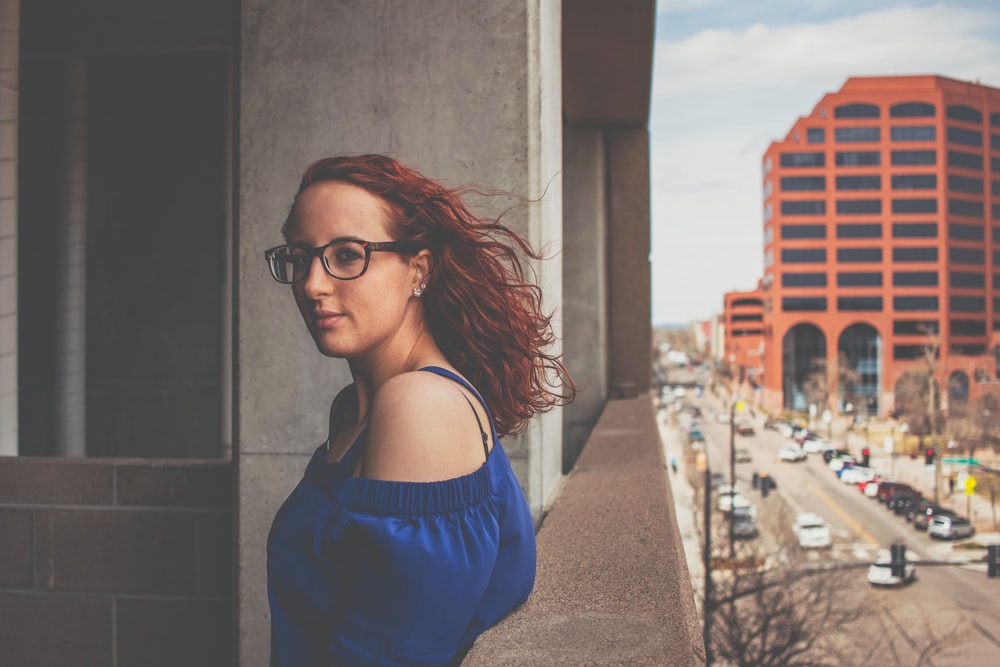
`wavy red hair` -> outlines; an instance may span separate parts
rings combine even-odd
[[[434,264],[423,299],[424,316],[433,337],[449,361],[480,391],[491,411],[499,435],[521,432],[534,415],[574,400],[576,388],[559,356],[548,352],[556,340],[551,324],[552,315],[541,311],[542,290],[526,278],[519,254],[538,261],[544,258],[522,237],[496,219],[481,219],[468,208],[464,199],[469,195],[514,197],[508,193],[487,191],[471,185],[450,189],[386,155],[369,154],[323,158],[306,168],[295,198],[315,182],[339,181],[359,186],[384,200],[392,211],[395,239],[421,242],[433,253]]]

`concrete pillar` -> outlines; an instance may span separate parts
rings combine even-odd
[[[20,0],[0,0],[0,455],[14,455],[18,454],[17,348],[17,164],[19,53]]]
[[[506,220],[537,246],[548,247],[553,257],[534,265],[548,311],[561,306],[562,261],[558,253],[562,243],[560,3],[547,0],[428,0],[416,3],[405,0],[326,2],[322,0],[243,0],[241,53],[237,345],[238,409],[235,452],[238,474],[238,637],[241,666],[268,664],[269,621],[265,588],[265,547],[267,532],[278,505],[299,480],[310,454],[325,439],[329,401],[350,378],[344,362],[325,359],[317,352],[294,305],[289,289],[271,281],[262,258],[263,250],[280,242],[280,228],[303,168],[314,159],[339,153],[386,152],[449,184],[476,182],[542,200]],[[554,411],[536,420],[523,436],[504,442],[537,517],[561,480],[561,415]]]
[[[648,130],[643,126],[615,128],[608,133],[610,219],[608,243],[610,264],[609,269],[610,383],[612,396],[624,396],[648,390],[650,384],[652,335],[650,301],[651,296],[650,239],[649,145]]]
[[[607,206],[604,132],[599,128],[565,126],[563,134],[564,175],[563,200],[564,351],[566,364],[579,389],[576,401],[563,410],[564,443],[563,448],[563,470],[568,473],[601,413],[608,395],[607,252]]]

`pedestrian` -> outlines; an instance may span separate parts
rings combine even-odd
[[[949,490],[949,496],[953,495],[954,489],[956,482],[955,475],[951,474],[948,478]]]
[[[328,437],[316,450],[301,480],[277,512],[268,539],[268,591],[272,622],[271,663],[273,667],[325,665],[443,665],[459,663],[477,636],[527,599],[535,577],[535,542],[532,515],[498,437],[522,431],[534,415],[573,399],[576,390],[560,358],[549,350],[555,339],[548,314],[541,312],[541,292],[525,278],[518,255],[542,259],[522,238],[498,220],[480,219],[464,204],[465,195],[485,193],[470,187],[450,189],[385,155],[324,158],[306,169],[282,230],[286,242],[264,253],[274,279],[289,285],[313,341],[323,356],[346,360],[353,380],[331,400]]]
[[[677,462],[676,458],[673,454],[670,459],[670,466],[672,470],[672,471],[675,475],[677,472]]]

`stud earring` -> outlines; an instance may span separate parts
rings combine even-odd
[[[427,287],[426,283],[421,283],[419,288],[413,288],[413,296],[419,298]]]

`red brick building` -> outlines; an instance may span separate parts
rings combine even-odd
[[[831,409],[885,414],[893,410],[900,377],[909,369],[927,370],[926,350],[937,346],[934,374],[939,387],[947,389],[943,405],[973,402],[997,375],[997,346],[1000,330],[1000,89],[938,76],[851,77],[839,91],[825,95],[808,116],[797,119],[784,139],[772,143],[763,156],[764,274],[760,282],[764,380],[763,402],[769,410],[806,409],[822,383]],[[753,292],[726,295],[726,345],[743,354],[747,336],[739,327],[745,301]]]

